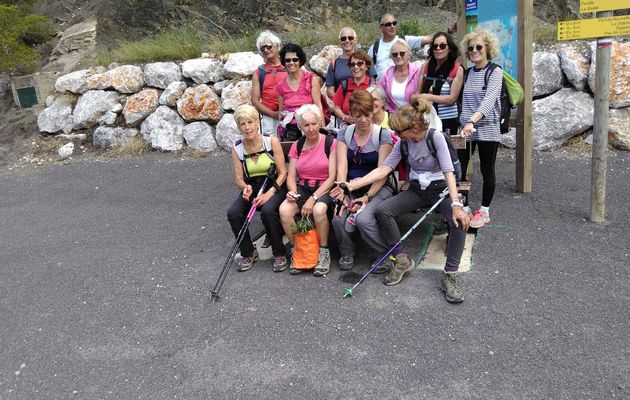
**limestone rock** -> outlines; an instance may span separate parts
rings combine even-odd
[[[214,83],[213,88],[216,93],[221,96],[222,94],[222,90],[229,85],[231,81],[229,80],[224,80],[222,81],[221,81]]]
[[[87,79],[90,74],[90,70],[86,69],[73,72],[59,77],[55,83],[55,90],[58,92],[69,92],[79,94],[85,93],[88,89],[87,83]]]
[[[203,84],[198,86],[187,88],[182,96],[177,102],[177,108],[179,113],[186,121],[199,120],[208,120],[214,122],[220,121],[222,113],[219,98],[209,86]]]
[[[93,145],[104,148],[113,147],[118,147],[122,146],[134,137],[138,135],[139,133],[138,129],[134,128],[107,127],[103,126],[100,126],[93,132]]]
[[[187,87],[186,82],[171,82],[161,95],[159,99],[159,105],[166,105],[170,107],[175,107],[177,101],[183,94]]]
[[[75,96],[68,94],[63,94],[55,98],[50,106],[42,111],[37,118],[38,127],[40,132],[55,133],[62,131],[65,133],[70,133],[74,126],[72,115],[73,106],[76,100]]]
[[[225,76],[232,78],[239,78],[250,77],[257,68],[260,65],[264,63],[263,58],[259,55],[251,52],[230,53],[227,61],[224,65]]]
[[[103,73],[91,75],[92,76],[87,77],[87,86],[89,90],[104,90],[112,88],[112,82],[110,73],[108,71]]]
[[[90,90],[83,94],[79,99],[73,113],[73,120],[75,124],[75,127],[88,127],[96,124],[102,116],[118,104],[118,94],[112,91]]]
[[[185,126],[183,130],[183,135],[188,146],[196,150],[207,152],[210,152],[216,150],[217,144],[212,132],[211,126],[205,122],[193,122]]]
[[[144,120],[140,130],[145,140],[149,142],[153,148],[166,151],[176,151],[181,149],[183,145],[183,128],[185,123],[177,112],[166,106],[159,106],[156,111]]]
[[[613,41],[611,52],[611,58],[609,96],[610,107],[615,108],[621,108],[630,106],[630,42],[623,42]],[[595,92],[595,86],[596,46],[595,42],[591,42],[592,59],[589,72],[589,85],[592,91]]]
[[[182,74],[184,77],[191,78],[196,84],[205,84],[211,82],[217,82],[223,79],[223,63],[218,59],[198,58],[200,59],[195,59],[187,60],[182,63]]]
[[[54,95],[50,95],[46,97],[45,103],[46,107],[50,107],[54,102],[55,101],[55,97]]]
[[[165,89],[170,83],[183,80],[180,68],[175,62],[158,62],[156,63],[149,63],[144,66],[144,78],[147,86],[158,87],[156,88]]]
[[[548,150],[560,146],[568,139],[584,132],[593,125],[593,99],[589,94],[569,88],[564,88],[550,96],[533,102],[532,113],[532,136],[533,148],[537,150]]]
[[[251,95],[252,83],[251,80],[234,82],[233,82],[223,89],[221,95],[221,105],[224,110],[235,110],[239,105],[246,104],[251,102]]]
[[[123,110],[123,115],[128,126],[133,126],[138,124],[157,109],[158,105],[158,91],[155,89],[145,89],[140,92],[128,98]]]
[[[121,93],[136,93],[142,90],[145,83],[143,71],[139,66],[125,65],[109,71],[108,74],[110,75],[111,83],[114,89]]]
[[[542,52],[534,52],[532,57],[533,71],[533,96],[539,96],[551,94],[561,89],[564,85],[565,79],[560,64],[560,59],[556,53]]]
[[[620,109],[611,109],[609,115],[609,141],[615,148],[623,150],[630,150],[630,108],[624,108]]]
[[[216,127],[216,139],[218,146],[226,150],[227,151],[231,151],[236,140],[242,138],[242,134],[238,128],[235,120],[232,114],[225,114],[218,123]]]
[[[58,149],[58,155],[63,158],[66,158],[72,155],[74,151],[75,145],[71,142],[69,142]]]
[[[591,49],[587,42],[573,42],[561,46],[558,50],[558,54],[560,58],[561,67],[567,80],[578,90],[582,91],[586,89],[588,81],[589,71],[591,56]]]
[[[110,111],[118,114],[122,112],[123,108],[123,105],[119,103],[115,105]]]
[[[313,55],[309,61],[309,65],[311,69],[319,75],[325,78],[328,67],[334,58],[339,57],[343,54],[343,50],[339,46],[333,45],[329,45],[324,47],[320,53]]]
[[[111,110],[107,112],[98,120],[98,124],[102,126],[103,125],[105,125],[110,126],[115,124],[117,119],[118,115],[117,113]]]

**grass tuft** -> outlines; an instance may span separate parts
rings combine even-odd
[[[185,26],[181,28],[169,31],[163,32],[152,38],[145,39],[137,42],[125,42],[111,52],[112,59],[119,62],[146,62],[176,60],[182,60],[200,57],[207,39],[199,30],[189,26]],[[108,65],[103,62],[101,65]]]
[[[136,135],[127,142],[122,146],[113,148],[108,153],[115,156],[139,156],[149,151],[150,147],[149,143],[140,135]]]

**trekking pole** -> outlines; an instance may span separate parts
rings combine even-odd
[[[220,297],[219,292],[229,272],[229,267],[233,261],[236,255],[236,252],[252,220],[256,210],[256,206],[252,204],[245,221],[235,240],[234,244],[231,249],[228,257],[222,268],[218,279],[211,293],[211,298],[214,304]],[[267,183],[269,179],[276,171],[273,165],[258,192],[257,197],[263,194]]]
[[[352,288],[344,288],[345,293],[342,297],[353,297],[353,290],[358,286],[391,254],[393,250],[405,240],[426,218],[429,214],[433,212],[437,207],[445,198],[449,192],[447,187],[440,194],[438,200],[394,245],[388,250],[386,254],[372,264],[371,268],[370,268]]]

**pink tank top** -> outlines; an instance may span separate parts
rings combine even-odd
[[[301,106],[305,104],[313,104],[312,93],[312,85],[313,73],[308,71],[302,71],[300,83],[296,91],[294,91],[290,88],[286,77],[277,84],[276,88],[278,95],[283,97],[284,103],[284,110],[287,111],[292,112],[296,110]]]

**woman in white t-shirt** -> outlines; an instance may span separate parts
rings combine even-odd
[[[414,63],[410,63],[411,49],[405,40],[397,38],[392,45],[390,52],[390,56],[395,64],[386,71],[381,80],[382,87],[387,97],[387,103],[386,107],[389,112],[396,111],[397,108],[403,105],[409,104],[411,97],[417,90],[421,74],[420,68]]]

